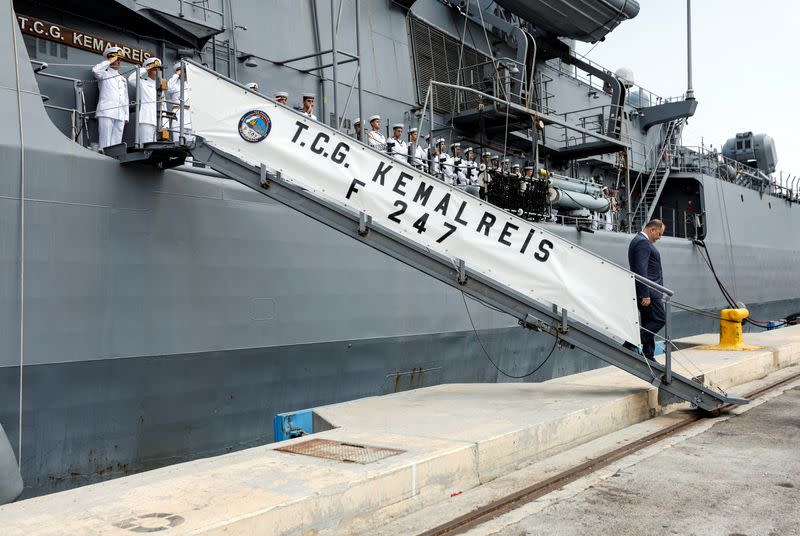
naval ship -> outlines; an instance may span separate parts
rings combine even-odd
[[[90,71],[109,44],[124,48],[126,71],[156,55],[168,71],[173,62],[185,57],[241,84],[255,82],[266,97],[285,90],[296,107],[303,91],[317,94],[317,119],[352,136],[354,118],[381,114],[384,125],[426,126],[421,133],[534,167],[535,181],[500,172],[488,187],[489,201],[621,266],[627,266],[627,243],[649,218],[662,218],[667,230],[659,243],[667,286],[676,292],[671,333],[681,336],[716,330],[715,309],[746,303],[759,330],[771,319],[792,320],[800,309],[800,290],[792,273],[800,260],[800,238],[779,231],[800,228],[798,185],[776,180],[777,151],[769,135],[734,132],[720,153],[681,145],[681,129],[700,104],[689,89],[678,97],[662,97],[636,84],[630,70],[599,66],[575,53],[575,42],[600,42],[620,24],[636,24],[637,1],[435,0],[13,0],[0,7],[3,121],[0,149],[6,171],[0,178],[0,419],[30,497],[187,460],[273,442],[273,417],[278,413],[440,383],[538,381],[599,367],[603,362],[580,351],[553,347],[552,337],[521,328],[513,318],[190,160],[171,168],[124,164],[99,150],[95,108],[99,91]],[[135,103],[124,141],[134,147]]]

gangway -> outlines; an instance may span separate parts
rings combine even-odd
[[[565,345],[578,348],[659,388],[659,403],[686,401],[705,411],[715,412],[725,405],[748,403],[745,399],[730,396],[672,371],[670,343],[666,347],[666,363],[660,365],[625,347],[624,343],[639,344],[638,312],[636,307],[635,280],[661,292],[666,300],[668,320],[671,291],[638,276],[551,233],[427,175],[210,70],[195,62],[184,60],[192,88],[193,140],[188,146],[193,158],[231,179],[425,273],[517,319],[521,326],[557,337]],[[671,339],[667,324],[666,339]]]

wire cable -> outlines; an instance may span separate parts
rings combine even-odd
[[[462,299],[474,334],[486,358],[500,374],[509,378],[516,379],[522,379],[531,376],[540,370],[548,361],[552,356],[560,340],[558,336],[555,337],[554,343],[548,354],[543,361],[527,374],[519,375],[512,375],[502,370],[491,357],[479,336],[467,303],[465,294],[462,290]]]

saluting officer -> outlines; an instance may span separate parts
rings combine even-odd
[[[183,77],[183,90],[184,130],[183,134],[187,141],[194,139],[191,135],[192,124],[190,103],[191,97],[191,92],[186,73],[182,72],[182,63],[177,61],[174,65],[175,74],[168,81],[168,88],[167,92],[168,108],[174,113],[174,122],[175,128],[172,129],[172,139],[177,142],[180,138],[180,124],[181,92],[181,77]]]
[[[99,146],[103,148],[121,143],[125,123],[129,121],[129,102],[127,82],[119,72],[123,50],[119,47],[113,46],[106,48],[104,52],[105,60],[94,66],[92,70],[94,77],[98,80],[99,96],[95,116],[98,120],[99,140]]]
[[[274,95],[274,100],[279,103],[285,105],[286,105],[288,101],[288,92],[284,91],[277,91]]]
[[[397,123],[392,126],[393,132],[393,136],[387,142],[387,154],[388,154],[400,162],[408,162],[408,147],[402,137],[404,126],[402,123]]]
[[[368,144],[375,149],[382,152],[386,151],[386,139],[380,130],[381,126],[381,120],[380,116],[376,114],[369,118],[369,122],[371,129],[368,133]]]
[[[302,93],[302,113],[311,119],[316,120],[318,119],[313,113],[315,102],[315,93]]]
[[[137,68],[128,76],[128,82],[136,88],[138,76],[138,90],[137,99],[139,103],[139,110],[137,119],[139,131],[139,143],[147,143],[156,141],[157,113],[157,96],[156,79],[161,66],[160,58],[150,57],[143,64],[142,68]],[[163,89],[167,89],[167,81],[162,79]]]
[[[511,167],[511,176],[517,178],[521,178],[520,168],[520,164],[515,162]]]

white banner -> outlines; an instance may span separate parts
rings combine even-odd
[[[192,87],[192,118],[194,131],[216,147],[254,165],[263,164],[282,173],[282,177],[326,198],[371,216],[374,221],[430,249],[451,257],[463,259],[468,267],[539,301],[564,307],[574,316],[604,333],[635,344],[640,343],[634,281],[631,273],[543,229],[397,161],[297,112],[244,89],[193,65],[188,65],[188,80]]]

